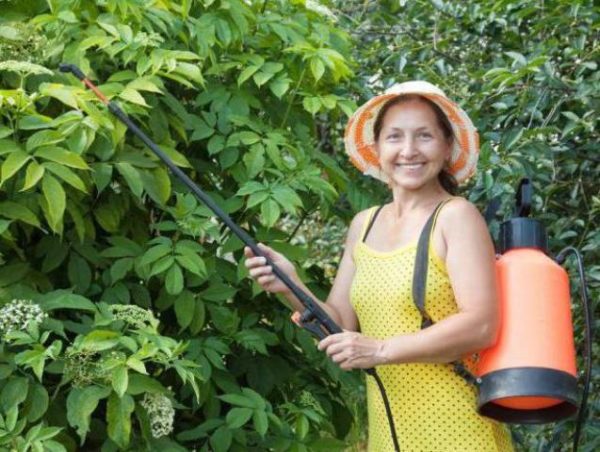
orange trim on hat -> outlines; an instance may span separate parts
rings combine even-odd
[[[375,152],[373,144],[366,143],[364,138],[365,134],[365,129],[369,121],[373,120],[375,116],[373,110],[379,107],[384,102],[396,96],[395,94],[390,94],[388,95],[382,95],[374,99],[368,104],[366,106],[362,112],[358,114],[357,122],[354,133],[354,138],[356,145],[357,151],[366,162],[378,168],[379,168],[379,158],[376,152]]]

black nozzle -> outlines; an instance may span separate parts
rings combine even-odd
[[[79,80],[83,80],[85,77],[85,75],[76,65],[67,63],[60,63],[59,66],[59,70],[62,72],[68,73],[69,72],[73,73]]]

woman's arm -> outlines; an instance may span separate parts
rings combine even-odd
[[[313,298],[319,305],[341,328],[355,332],[358,328],[358,320],[350,302],[350,286],[354,276],[355,268],[352,256],[352,252],[361,232],[362,225],[366,219],[367,210],[356,214],[349,227],[345,243],[344,250],[332,288],[325,303],[319,300],[296,275],[291,269],[286,272],[299,287]],[[304,307],[294,294],[274,276],[270,266],[266,266],[263,258],[254,256],[248,247],[246,253],[247,260],[246,265],[249,269],[251,275],[267,291],[281,293],[296,311],[303,312]],[[293,265],[283,256],[271,249],[260,244],[263,249],[275,263],[282,267],[293,269]]]
[[[393,337],[383,343],[380,350],[382,362],[390,364],[413,362],[452,362],[471,352],[478,351],[495,343],[499,322],[499,315],[495,268],[495,254],[493,244],[485,222],[477,208],[463,198],[449,202],[439,215],[438,224],[447,246],[446,265],[458,307],[458,313],[450,316],[423,330],[410,334]]]

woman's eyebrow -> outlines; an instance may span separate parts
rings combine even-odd
[[[395,126],[393,126],[386,129],[389,131],[402,131],[407,130],[407,129],[399,127]],[[430,127],[428,126],[422,126],[412,129],[408,129],[408,130],[422,131],[426,130],[430,130]]]

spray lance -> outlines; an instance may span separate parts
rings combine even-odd
[[[159,157],[175,176],[224,223],[243,243],[251,249],[255,256],[260,256],[266,258],[266,264],[271,266],[273,272],[290,290],[298,299],[305,308],[302,314],[294,318],[294,322],[308,331],[320,340],[331,334],[344,332],[314,300],[294,283],[269,257],[264,254],[249,234],[234,222],[229,216],[180,169],[167,156],[126,114],[115,102],[109,100],[85,75],[76,65],[63,63],[59,65],[60,72],[71,73],[86,85],[110,111],[115,116],[149,148],[155,155]],[[382,395],[389,423],[395,450],[399,452],[400,450],[390,406],[381,379],[374,368],[362,369],[375,379]]]

